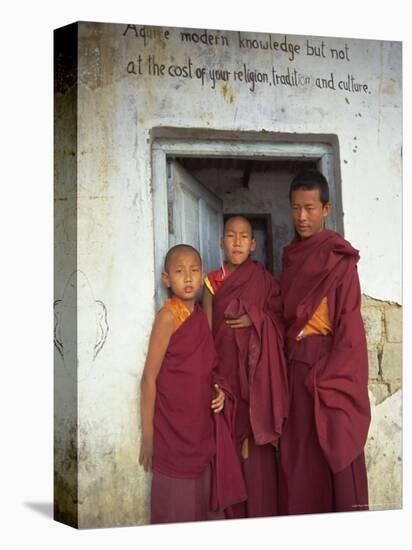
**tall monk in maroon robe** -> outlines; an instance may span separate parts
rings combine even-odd
[[[226,221],[222,244],[226,258],[221,270],[211,272],[205,280],[204,307],[209,316],[218,356],[218,371],[226,380],[236,398],[237,408],[235,423],[235,434],[239,459],[242,467],[247,493],[247,502],[226,509],[226,518],[273,516],[278,514],[278,479],[276,451],[287,411],[288,398],[286,366],[283,349],[284,344],[282,326],[280,321],[281,305],[278,283],[262,264],[248,258],[254,242],[250,223],[244,218],[237,216]]]
[[[336,232],[324,228],[324,222],[330,211],[327,182],[318,171],[307,171],[292,182],[290,193],[292,213],[297,235],[290,245],[284,248],[283,269],[280,280],[284,309],[290,394],[290,410],[280,445],[281,475],[280,505],[282,514],[292,514],[368,510],[368,490],[364,451],[370,420],[370,408],[367,388],[368,382],[368,364],[366,339],[360,310],[361,296],[357,267],[359,253]]]

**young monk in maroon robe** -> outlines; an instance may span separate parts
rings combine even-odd
[[[364,450],[370,419],[370,410],[367,387],[368,381],[367,347],[360,309],[361,295],[357,270],[358,252],[337,233],[324,228],[324,223],[331,210],[327,180],[318,171],[310,170],[292,180],[290,191],[290,201],[293,220],[297,235],[290,245],[284,248],[283,269],[280,279],[286,328],[289,385],[291,394],[290,410],[280,445],[281,473],[281,514],[294,514],[362,510],[368,509],[368,492]]]
[[[167,253],[163,278],[165,285],[171,290],[171,297],[156,316],[152,330],[141,386],[142,437],[139,461],[147,471],[151,467],[153,471],[151,494],[151,523],[158,523],[219,519],[224,517],[222,510],[229,505],[244,500],[245,490],[232,438],[234,408],[233,397],[223,381],[215,376],[216,354],[206,315],[195,302],[203,277],[200,254],[193,248],[186,245],[177,245]],[[227,390],[226,399],[222,388]],[[213,388],[217,394],[213,398]]]
[[[272,516],[278,514],[277,460],[275,452],[287,412],[287,376],[283,348],[282,328],[280,322],[281,306],[278,283],[260,263],[249,259],[249,255],[256,247],[250,222],[245,218],[237,216],[227,219],[221,245],[226,257],[221,269],[210,273],[205,281],[203,304],[212,328],[219,359],[219,371],[226,379],[236,397],[238,403],[235,422],[235,431],[239,461],[242,467],[247,491],[247,502],[226,509],[226,518]]]

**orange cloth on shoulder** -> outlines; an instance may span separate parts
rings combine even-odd
[[[328,301],[326,295],[321,301],[318,307],[314,313],[312,317],[305,326],[303,330],[296,339],[299,340],[303,338],[312,334],[317,334],[326,335],[333,332],[331,322],[330,322]]]
[[[177,298],[174,297],[169,299],[164,303],[163,307],[169,310],[173,315],[175,319],[175,324],[174,331],[176,331],[187,318],[191,315],[191,311]]]

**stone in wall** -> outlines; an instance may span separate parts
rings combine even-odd
[[[370,510],[397,509],[402,507],[402,427],[401,423],[402,391],[400,390],[393,395],[384,400],[381,404],[377,403],[373,393],[371,397],[372,420],[365,452],[368,474],[369,496]]]
[[[375,347],[375,349],[369,349],[368,352],[369,377],[369,379],[378,379],[379,377],[379,364],[378,351]]]
[[[402,369],[402,307],[397,304],[376,300],[363,294],[362,299],[362,313],[368,345],[369,379],[374,393],[379,402],[386,397],[386,388],[390,395],[394,393],[401,387]],[[380,386],[374,381],[384,382],[386,386]]]
[[[369,347],[377,344],[382,342],[382,309],[375,307],[367,307],[362,309],[362,315],[364,323],[368,344]]]
[[[381,366],[382,375],[384,380],[392,380],[401,379],[402,375],[402,348],[401,344],[396,344],[388,343],[383,347]]]
[[[381,383],[370,383],[368,387],[374,398],[376,406],[377,405],[378,405],[384,401],[390,394],[389,389],[389,384]]]
[[[394,380],[389,382],[388,384],[389,388],[389,392],[391,395],[398,391],[398,390],[402,388],[402,380],[398,379],[399,380]]]
[[[382,307],[384,304],[384,302],[371,297],[365,294],[362,294],[361,301],[361,306],[362,310],[367,307]]]
[[[385,323],[386,337],[388,342],[394,343],[398,343],[402,342],[402,308],[399,306],[395,306],[391,307],[385,308]]]

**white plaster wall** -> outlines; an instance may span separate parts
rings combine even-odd
[[[369,509],[374,510],[395,509],[402,507],[402,392],[400,389],[377,406],[374,396],[371,396],[371,408],[372,418],[368,441],[365,450],[365,455],[368,473],[369,494],[374,496]],[[398,491],[393,492],[394,486]],[[392,498],[387,497],[392,494]]]
[[[79,385],[79,416],[81,457],[79,479],[80,526],[147,523],[147,492],[148,479],[136,465],[139,419],[138,408],[138,380],[143,365],[154,312],[152,218],[149,186],[144,184],[147,179],[148,152],[143,150],[135,133],[136,123],[136,105],[128,98],[127,89],[109,95],[109,103],[102,90],[91,91],[82,85],[79,106],[79,121],[92,121],[94,128],[80,122],[79,203],[79,268],[87,275],[95,298],[103,301],[107,307],[109,331],[105,346],[90,368],[90,373]],[[79,335],[87,331],[87,318],[79,316]]]
[[[261,130],[292,133],[329,133],[338,135],[340,150],[343,205],[346,237],[361,250],[362,260],[360,271],[364,293],[377,298],[401,302],[400,273],[400,249],[401,95],[400,91],[401,53],[400,44],[376,41],[303,37],[288,37],[289,41],[301,45],[302,52],[307,39],[313,45],[325,42],[325,52],[332,47],[342,49],[347,45],[350,61],[310,57],[302,53],[291,63],[286,53],[239,49],[237,33],[222,33],[230,39],[234,47],[194,45],[188,46],[179,42],[180,30],[171,28],[171,39],[144,47],[131,29],[123,38],[124,26],[105,27],[108,41],[118,46],[111,68],[110,82],[119,78],[131,82],[140,107],[138,135],[155,126],[168,126],[238,130]],[[245,64],[269,72],[273,64],[279,74],[295,69],[302,75],[328,78],[333,70],[336,82],[350,74],[368,85],[370,94],[359,94],[309,88],[276,87],[260,84],[252,94],[248,85],[235,82],[219,83],[213,91],[209,81],[203,86],[195,79],[176,79],[164,77],[125,75],[127,63],[141,55],[144,60],[150,54],[155,55],[157,61],[167,65],[173,63],[185,64],[190,56],[194,66],[240,68]],[[283,40],[285,35],[271,35],[273,39]],[[251,34],[250,38],[263,38],[267,35]]]
[[[232,47],[181,44],[178,29],[170,29],[170,40],[153,40],[147,46],[130,31],[124,37],[125,25],[81,23],[79,28],[78,229],[78,266],[88,282],[79,298],[87,302],[102,301],[107,309],[108,332],[104,346],[93,360],[91,350],[95,342],[91,312],[80,304],[78,329],[85,376],[79,383],[80,453],[79,517],[81,526],[145,523],[147,519],[149,478],[135,464],[139,441],[138,384],[144,363],[149,334],[154,314],[153,229],[151,190],[150,130],[158,126],[227,130],[322,134],[336,134],[339,140],[345,234],[361,252],[360,274],[364,293],[380,299],[401,302],[400,269],[400,122],[400,44],[342,39],[324,39],[329,47],[349,48],[351,62],[298,56],[292,64],[283,52],[238,50],[236,33],[225,32],[232,43]],[[189,56],[195,66],[241,68],[243,64],[269,71],[273,63],[280,74],[290,68],[315,77],[335,72],[335,79],[344,78],[349,72],[368,84],[371,93],[360,95],[336,91],[258,85],[253,93],[245,83],[220,83],[214,90],[207,81],[203,87],[199,80],[127,74],[128,63],[140,55],[145,59],[152,54],[163,64],[186,63]],[[288,37],[296,44],[305,44],[305,37]],[[273,39],[283,40],[283,35],[271,35]]]

